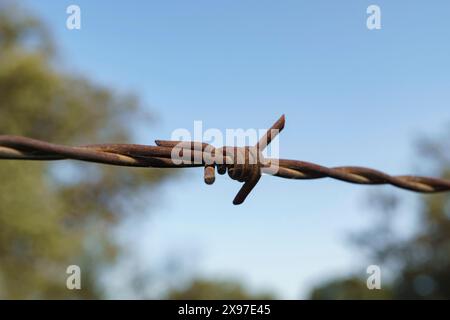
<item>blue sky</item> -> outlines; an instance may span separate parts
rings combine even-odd
[[[60,64],[70,71],[87,75],[99,82],[140,96],[144,104],[156,112],[159,122],[139,134],[136,142],[149,144],[155,139],[169,138],[173,130],[179,128],[192,129],[194,120],[202,120],[205,128],[266,128],[282,114],[286,114],[287,122],[280,140],[281,157],[310,161],[329,166],[360,165],[377,168],[393,174],[414,173],[416,162],[413,143],[421,134],[437,134],[450,120],[450,52],[448,15],[450,7],[449,1],[322,1],[237,1],[48,1],[25,1],[26,6],[35,10],[46,21],[58,44]],[[240,185],[224,177],[219,177],[213,187],[202,184],[202,170],[188,170],[177,180],[165,184],[159,191],[163,205],[151,209],[151,218],[140,222],[123,234],[135,245],[144,262],[151,264],[165,257],[168,252],[185,252],[198,274],[216,277],[229,275],[242,280],[254,289],[271,288],[284,298],[305,298],[311,286],[333,275],[349,273],[368,264],[355,253],[346,240],[347,233],[367,224],[370,219],[364,200],[370,190],[380,189],[401,194],[412,207],[419,196],[389,187],[362,187],[331,180],[293,181],[264,177],[243,206],[232,206],[232,200]],[[77,3],[81,8],[82,29],[77,31],[66,30],[66,6]],[[382,13],[382,30],[369,31],[366,27],[366,8],[371,4],[379,5]],[[403,222],[412,222],[412,213],[407,209]]]

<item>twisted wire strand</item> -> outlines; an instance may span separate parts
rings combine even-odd
[[[392,176],[380,171],[369,168],[350,166],[335,167],[331,168],[304,161],[281,159],[264,158],[261,153],[284,127],[285,119],[283,115],[267,132],[254,147],[229,147],[215,148],[207,143],[156,140],[154,146],[131,144],[102,144],[71,147],[19,136],[0,135],[0,159],[23,160],[63,160],[70,159],[118,166],[139,167],[170,168],[204,167],[204,179],[207,184],[212,184],[215,180],[215,169],[220,174],[227,173],[234,180],[245,183],[234,199],[233,204],[241,204],[258,182],[263,173],[283,178],[305,180],[312,179],[331,178],[355,184],[375,185],[388,184],[407,190],[424,193],[450,191],[450,180],[435,178],[408,175],[398,176]],[[173,160],[174,153],[178,156],[183,162]]]

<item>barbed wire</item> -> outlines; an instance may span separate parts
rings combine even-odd
[[[444,179],[409,175],[397,176],[392,176],[380,171],[364,167],[346,166],[331,168],[304,161],[282,159],[264,158],[262,152],[283,129],[285,124],[284,114],[266,133],[254,147],[230,147],[214,148],[211,144],[189,141],[177,141],[159,140],[155,141],[156,146],[129,144],[100,144],[71,147],[19,136],[0,135],[0,159],[27,160],[62,160],[71,159],[119,166],[165,168],[204,167],[204,181],[208,184],[213,184],[215,180],[215,171],[222,175],[228,172],[230,178],[244,183],[233,201],[235,205],[243,203],[246,198],[261,178],[262,174],[266,174],[289,179],[318,179],[327,177],[351,183],[374,185],[388,184],[407,190],[424,193],[430,193],[450,191],[450,181]]]

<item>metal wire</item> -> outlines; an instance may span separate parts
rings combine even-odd
[[[0,159],[31,160],[60,160],[71,159],[120,166],[166,168],[204,167],[204,179],[207,184],[212,184],[215,180],[215,169],[220,174],[228,173],[231,178],[244,184],[232,202],[237,205],[243,203],[246,198],[259,181],[263,173],[290,179],[318,179],[328,177],[351,183],[376,185],[389,184],[401,188],[417,192],[428,193],[450,191],[450,181],[444,179],[406,175],[402,176],[392,176],[374,169],[350,166],[329,168],[308,162],[284,159],[266,159],[262,156],[262,152],[285,126],[285,119],[284,114],[267,132],[254,147],[231,147],[215,148],[207,143],[155,140],[156,146],[129,144],[105,144],[70,147],[19,136],[0,135]],[[178,155],[179,159],[174,159],[174,154]]]

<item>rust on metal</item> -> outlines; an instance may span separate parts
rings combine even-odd
[[[119,166],[140,167],[169,168],[204,167],[204,181],[208,184],[213,184],[215,180],[215,171],[222,175],[228,172],[229,178],[244,183],[233,201],[235,205],[242,204],[259,181],[263,173],[289,179],[318,179],[328,177],[351,183],[376,185],[387,184],[412,191],[426,193],[450,191],[450,181],[443,179],[408,175],[400,176],[392,176],[374,169],[350,166],[329,168],[312,163],[296,160],[264,158],[262,152],[283,129],[285,124],[285,118],[283,114],[258,142],[254,147],[228,147],[216,148],[207,143],[158,140],[155,141],[156,146],[129,144],[105,144],[70,147],[19,136],[0,135],[0,159],[25,160],[62,160],[71,159]],[[174,161],[174,153],[184,161]]]

